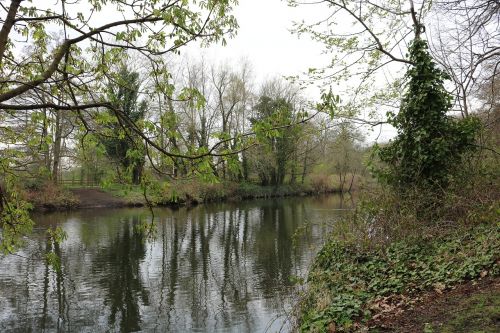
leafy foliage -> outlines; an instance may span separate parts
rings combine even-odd
[[[14,188],[12,177],[6,177],[5,190],[0,185],[0,253],[6,254],[14,252],[22,243],[22,235],[31,232],[34,224],[30,217],[28,212],[31,207],[31,205],[22,199],[19,194]]]
[[[45,255],[45,260],[46,258],[48,264],[56,271],[60,271],[61,269],[60,249],[59,245],[67,239],[67,233],[59,226],[53,229],[51,228],[47,230],[49,245],[50,243],[49,249]]]
[[[294,109],[292,103],[281,97],[273,98],[266,96],[261,96],[257,105],[255,106],[256,116],[252,121],[254,129],[257,134],[257,139],[263,148],[263,150],[256,159],[255,164],[258,164],[259,175],[262,185],[282,185],[284,181],[286,172],[287,165],[290,160],[290,156],[296,148],[294,142],[300,127],[292,125],[296,121]]]
[[[113,153],[132,176],[133,182],[138,183],[144,162],[144,147],[138,138],[146,128],[151,131],[153,126],[141,120],[145,105],[137,105],[137,74],[125,71],[116,73],[112,70],[126,62],[130,54],[141,54],[147,61],[144,69],[153,80],[151,91],[171,96],[175,88],[160,77],[169,76],[165,58],[159,55],[178,54],[181,48],[195,40],[204,45],[214,42],[225,44],[225,38],[233,36],[238,25],[231,11],[236,1],[228,0],[218,1],[119,1],[97,0],[63,2],[60,7],[42,2],[15,0],[1,7],[5,15],[0,34],[0,140],[0,180],[5,183],[13,174],[18,178],[8,182],[19,184],[22,177],[19,170],[26,171],[37,156],[46,157],[51,156],[48,146],[52,143],[47,132],[51,125],[47,113],[55,113],[57,150],[60,150],[63,140],[70,137],[71,130],[80,129],[82,147],[90,136],[106,137],[106,151]],[[19,238],[31,230],[32,222],[28,214],[29,205],[20,198],[18,189],[7,183],[3,187],[0,214],[1,247],[11,253],[19,243]],[[48,174],[50,170],[49,158],[45,158],[39,173]],[[56,176],[61,165],[59,160],[51,166]],[[167,148],[155,146],[166,155],[171,154]],[[109,82],[114,80],[120,88],[110,87]],[[153,135],[149,135],[149,143],[154,145]],[[101,150],[100,145],[95,145],[95,151]],[[18,150],[17,144],[23,144],[23,148]],[[108,13],[121,13],[117,17]],[[104,108],[114,112],[101,112]],[[131,89],[122,88],[131,84]],[[67,131],[62,132],[63,127],[68,127]],[[58,119],[63,113],[65,119]]]
[[[306,332],[314,331],[327,332],[329,323],[336,322],[338,331],[351,331],[370,318],[376,310],[375,304],[381,297],[397,294],[408,295],[431,288],[442,290],[462,281],[475,278],[482,273],[496,275],[500,273],[497,254],[500,250],[499,225],[491,224],[477,227],[471,230],[429,240],[415,241],[406,240],[394,242],[387,247],[376,250],[365,248],[355,244],[348,244],[333,239],[326,244],[317,256],[308,281],[311,288],[302,306],[303,315],[300,330]]]
[[[397,115],[389,114],[389,123],[398,129],[398,137],[387,146],[380,148],[378,156],[388,167],[377,172],[380,178],[397,188],[406,187],[413,185],[437,185],[445,188],[453,171],[460,163],[464,154],[473,149],[473,145],[480,123],[478,119],[471,117],[460,120],[454,119],[445,115],[451,106],[451,96],[444,88],[444,80],[448,78],[445,73],[438,68],[429,54],[426,41],[416,38],[409,48],[410,60],[414,65],[408,71],[406,76],[408,81],[400,110]]]
[[[105,123],[109,129],[105,134],[101,136],[101,140],[109,157],[117,161],[130,173],[133,184],[139,184],[145,160],[145,150],[144,145],[141,140],[135,132],[125,132],[126,130],[117,118],[110,114]],[[126,67],[122,67],[117,76],[117,82],[110,85],[108,93],[109,99],[117,108],[121,109],[126,117],[134,124],[140,127],[145,115],[147,104],[145,101],[138,101],[140,84],[139,73],[131,71]]]
[[[391,84],[382,85],[378,74],[382,71],[391,73],[391,77],[399,79],[402,75],[397,64],[408,63],[404,56],[406,45],[410,42],[413,28],[408,21],[407,9],[408,2],[398,2],[390,0],[374,2],[368,1],[342,0],[315,1],[311,0],[288,0],[289,5],[295,7],[316,7],[318,16],[313,19],[305,18],[295,23],[292,32],[299,36],[307,35],[321,45],[324,53],[330,57],[330,61],[324,67],[317,64],[318,68],[309,68],[308,77],[313,80],[327,84],[338,84],[337,91],[342,97],[343,101],[339,106],[337,113],[352,117],[362,110],[377,113],[377,108],[381,105],[393,105],[399,102],[399,93],[397,87]],[[425,15],[427,8],[421,8],[421,14]],[[304,80],[306,85],[309,80]]]

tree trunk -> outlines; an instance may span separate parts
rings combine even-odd
[[[43,109],[43,120],[41,138],[41,149],[43,156],[44,163],[44,167],[47,173],[52,171],[51,170],[51,166],[50,151],[49,146],[47,143],[48,130],[47,111],[46,109]]]
[[[141,163],[137,163],[139,164],[134,165],[132,172],[132,181],[134,185],[139,185],[141,181],[141,178],[143,169],[143,165]]]
[[[303,164],[301,180],[301,184],[304,184],[307,170],[307,162],[308,154],[307,154],[309,150],[309,140],[307,140],[306,143],[306,148],[304,153],[304,157]]]
[[[0,31],[0,67],[1,67],[3,59],[7,46],[8,37],[12,28],[14,25],[17,13],[21,3],[21,0],[12,0],[6,17],[1,30]]]
[[[247,155],[246,151],[243,151],[242,154],[242,173],[243,179],[244,181],[248,181],[249,173],[249,168]]]
[[[296,174],[297,170],[298,159],[296,151],[294,152],[294,156],[290,170],[290,184],[292,184],[292,185],[296,183]]]
[[[340,184],[340,192],[343,193],[344,193],[344,188],[346,175],[345,174],[343,175],[342,171],[339,172]]]
[[[0,214],[2,213],[4,208],[4,204],[7,200],[6,197],[6,193],[5,195],[1,182],[0,184]]]
[[[56,185],[58,181],[58,176],[60,163],[61,143],[62,139],[61,112],[63,112],[59,110],[55,110],[56,117],[55,126],[55,137],[53,151],[53,161],[52,176],[52,180]]]
[[[354,179],[356,174],[356,169],[354,169],[351,179],[350,185],[348,191],[350,194],[352,189]]]

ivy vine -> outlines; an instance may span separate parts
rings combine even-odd
[[[448,77],[445,72],[439,69],[429,53],[427,42],[420,38],[415,38],[409,48],[409,59],[413,64],[406,74],[406,87],[399,113],[396,116],[393,112],[388,114],[389,123],[393,125],[398,131],[397,137],[386,146],[378,148],[378,156],[385,166],[376,171],[380,179],[399,189],[403,189],[415,186],[437,186],[441,188],[446,187],[455,169],[460,166],[464,154],[474,149],[474,141],[480,127],[480,121],[474,117],[459,119],[446,115],[452,105],[452,97],[445,89],[444,82]]]

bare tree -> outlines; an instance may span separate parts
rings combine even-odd
[[[324,53],[331,57],[330,63],[325,67],[309,69],[308,80],[320,82],[325,86],[336,84],[336,93],[342,96],[341,110],[344,117],[352,117],[362,110],[380,111],[380,106],[390,110],[399,108],[399,100],[404,69],[411,64],[406,55],[409,42],[424,31],[423,18],[427,10],[428,1],[420,1],[415,5],[412,0],[406,1],[368,1],[346,0],[303,1],[289,0],[291,6],[322,6],[323,16],[312,22],[295,23],[294,32],[299,35],[307,34],[313,39],[324,45]]]
[[[479,93],[479,89],[489,82],[494,82],[499,73],[500,55],[500,2],[495,0],[472,1],[468,0],[440,0],[433,3],[433,9],[430,14],[430,22],[427,34],[430,41],[434,57],[448,73],[454,85],[454,93],[456,101],[456,109],[461,112],[462,116],[468,116],[473,109]]]

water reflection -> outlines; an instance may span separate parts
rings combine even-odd
[[[86,331],[98,332],[102,331],[249,332],[278,331],[286,320],[283,316],[293,304],[296,288],[290,281],[292,276],[303,276],[328,227],[327,222],[333,221],[343,211],[335,209],[346,206],[339,197],[329,196],[320,198],[297,198],[251,201],[235,204],[202,205],[191,209],[183,208],[178,210],[160,209],[154,213],[158,231],[156,239],[145,239],[137,230],[136,226],[151,218],[146,210],[132,209],[83,211],[36,216],[38,227],[20,254],[28,259],[12,256],[0,257],[0,332],[45,331],[49,332]],[[63,227],[69,236],[59,249],[46,237],[45,228],[57,225]],[[54,272],[39,255],[42,251],[53,248],[62,258],[62,272]],[[306,222],[311,224],[298,235],[294,235]]]
[[[141,319],[140,310],[140,304],[148,305],[148,290],[144,287],[142,277],[140,273],[140,264],[146,254],[145,242],[143,242],[142,235],[132,226],[139,223],[138,217],[134,216],[130,219],[123,219],[121,229],[108,245],[102,248],[96,257],[93,262],[93,272],[99,272],[99,284],[105,292],[105,304],[109,306],[110,312],[108,319],[109,326],[113,326],[115,323],[119,322],[120,331],[136,331],[140,330]]]

